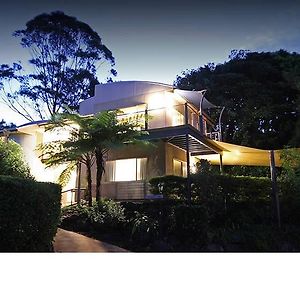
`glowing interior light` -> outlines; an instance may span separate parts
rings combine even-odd
[[[173,93],[167,92],[156,92],[158,93],[153,93],[149,95],[147,99],[148,107],[150,109],[166,108],[170,108],[176,105],[176,101],[174,97]]]
[[[149,95],[147,100],[148,104],[148,109],[154,109],[163,108],[164,106],[164,98],[165,98],[163,93],[153,93]]]
[[[136,169],[137,167],[135,158],[131,159],[126,159],[116,160],[115,175],[115,181],[132,181],[136,180]]]

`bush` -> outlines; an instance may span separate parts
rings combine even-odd
[[[151,243],[157,239],[159,235],[159,223],[157,219],[153,218],[150,217],[137,211],[135,213],[135,217],[130,220],[131,226],[131,238],[134,242],[140,246],[145,246]]]
[[[300,168],[300,151],[297,149],[286,149],[281,153],[282,165],[282,170],[281,174],[279,178],[279,196],[283,222],[287,222],[291,224],[295,224],[300,225]]]
[[[57,230],[57,225],[59,221],[61,200],[61,190],[59,185],[50,183],[37,182],[32,180],[6,176],[0,176],[0,251],[9,252],[13,252],[17,251],[24,252],[36,252],[49,251],[52,246],[52,242]]]
[[[185,251],[189,249],[201,249],[206,242],[207,236],[208,216],[204,206],[194,204],[190,205],[177,201],[162,201],[138,203],[123,202],[122,205],[125,209],[126,218],[129,220],[129,225],[131,242],[134,250],[169,251]]]
[[[21,146],[15,142],[10,140],[8,142],[4,142],[0,137],[0,175],[4,175],[20,177],[25,178],[33,178],[30,174],[30,169],[28,165],[24,161],[22,150]]]
[[[214,201],[222,203],[226,201],[269,201],[271,193],[271,184],[270,179],[261,177],[245,177],[241,176],[237,177],[222,175],[200,173],[191,176],[192,186],[192,195],[193,201],[199,202],[208,201]],[[151,193],[159,193],[159,184],[163,184],[163,193],[166,198],[171,199],[186,199],[186,178],[177,176],[168,175],[168,176],[157,177],[153,178],[149,181],[151,185]]]
[[[149,180],[150,186],[151,184],[150,192],[154,194],[160,194],[159,185],[161,185],[162,189],[162,194],[165,200],[166,199],[171,199],[182,200],[186,198],[186,193],[187,187],[186,182],[186,178],[178,176],[172,175],[166,175],[168,176],[156,177]]]
[[[191,177],[192,185],[192,202],[204,206],[210,220],[211,226],[239,226],[242,224],[265,223],[269,223],[272,214],[271,207],[271,184],[270,179],[261,177],[236,177],[221,175],[217,175],[212,173],[208,174],[199,173]],[[158,183],[163,182],[166,189],[168,197],[172,198],[172,193],[168,190],[174,186],[185,186],[186,178],[179,177],[178,183],[175,176],[169,186],[169,179],[167,175],[166,178],[162,177],[158,177],[151,180],[152,185],[155,184],[152,188],[155,192]],[[181,192],[181,188],[177,188],[177,194],[175,199],[181,199],[186,197],[185,192]]]
[[[194,205],[181,204],[172,207],[171,212],[169,216],[169,226],[167,234],[176,241],[176,245],[174,245],[177,250],[185,251],[186,250],[195,251],[200,249],[206,245],[207,241],[207,232],[209,223],[207,211],[204,206],[200,205]]]
[[[124,208],[120,204],[108,199],[101,199],[98,203],[94,201],[92,207],[86,206],[79,206],[77,205],[65,207],[62,210],[61,225],[64,228],[76,231],[85,231],[96,230],[104,232],[108,231],[112,229],[118,228],[123,226],[125,222]]]

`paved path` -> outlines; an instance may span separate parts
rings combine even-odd
[[[80,234],[71,231],[67,231],[59,228],[55,237],[54,246],[54,251],[57,252],[129,252],[126,250],[118,247],[107,243],[101,242],[101,241],[86,237]]]

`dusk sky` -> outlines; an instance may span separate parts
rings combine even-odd
[[[300,52],[300,1],[244,1],[176,1],[92,1],[88,0],[80,1],[73,0],[57,1],[9,1],[1,5],[0,30],[0,63],[11,63],[19,60],[26,61],[27,57],[27,49],[22,49],[17,38],[10,36],[15,29],[24,29],[27,21],[42,13],[60,10],[90,25],[102,38],[103,42],[113,53],[116,60],[117,80],[147,80],[172,84],[176,77],[184,70],[198,67],[210,62],[222,63],[227,59],[231,49],[245,49],[255,51],[270,51],[282,48],[291,51]],[[0,118],[21,124],[24,120],[12,114],[0,104]]]

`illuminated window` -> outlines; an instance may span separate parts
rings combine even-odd
[[[186,162],[181,161],[176,159],[173,159],[173,174],[178,176],[182,176],[186,177],[187,175],[187,166]]]
[[[105,181],[132,181],[141,180],[145,179],[146,175],[146,165],[147,159],[145,158],[134,158],[130,159],[123,159],[112,161],[107,161],[106,163],[105,174]]]

